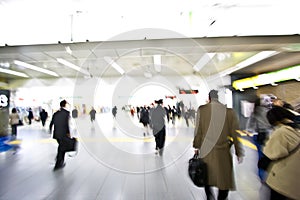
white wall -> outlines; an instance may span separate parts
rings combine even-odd
[[[109,78],[71,79],[67,78],[53,79],[32,79],[25,81],[15,81],[9,84],[9,86],[14,92],[12,100],[17,104],[27,105],[29,106],[50,103],[53,109],[59,108],[59,103],[62,99],[66,99],[72,106],[85,104],[89,109],[92,105],[96,108],[103,106],[107,106],[110,107],[114,105],[121,106],[127,104],[138,104],[136,106],[140,106],[142,99],[148,100],[145,104],[161,98],[164,99],[166,95],[175,95],[178,101],[182,100],[187,107],[191,106],[197,108],[198,106],[206,103],[208,99],[208,92],[212,89],[219,89],[219,100],[225,104],[231,104],[230,94],[225,94],[225,87],[223,86],[230,84],[230,79],[228,78],[214,80],[209,82],[199,76],[194,75],[186,76],[171,76],[167,77],[159,76],[155,76],[151,78],[126,76],[121,77]],[[179,88],[184,89],[196,89],[200,92],[196,95],[187,94],[183,95],[178,93]],[[147,95],[142,97],[136,96],[136,94],[142,94]],[[165,102],[173,102],[169,100],[165,100]],[[151,85],[154,86],[151,90]],[[148,91],[145,91],[145,87]]]

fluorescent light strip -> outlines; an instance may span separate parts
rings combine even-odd
[[[72,55],[72,51],[69,46],[66,46],[65,48],[66,52],[70,54],[71,55]]]
[[[27,78],[30,77],[24,73],[19,72],[7,69],[0,68],[0,73],[4,73],[13,75]]]
[[[256,76],[246,78],[237,80],[232,83],[232,86],[237,90],[242,90],[246,88],[256,87],[258,86],[270,84],[274,86],[278,84],[275,83],[279,82],[296,79],[295,80],[299,79],[300,75],[300,65],[296,65],[298,66],[295,66],[276,71],[258,75]]]
[[[126,72],[115,62],[109,57],[104,57],[104,59],[109,65],[113,65],[111,66],[116,70],[122,75]]]
[[[161,72],[161,55],[153,55],[154,68],[157,72]]]
[[[15,60],[14,59],[14,63],[17,65],[30,69],[44,73],[50,75],[57,77],[59,76],[59,75],[52,71],[41,68],[27,63],[21,61]]]
[[[68,67],[84,74],[90,76],[90,74],[87,70],[83,69],[76,65],[65,60],[61,58],[57,58],[57,61],[62,64]]]
[[[244,68],[250,65],[265,59],[274,55],[278,54],[280,52],[272,51],[262,51],[247,59],[239,63],[233,67],[225,70],[218,75],[222,77],[228,75],[236,71]]]
[[[214,57],[216,53],[207,53],[203,55],[196,64],[197,65],[194,65],[193,69],[197,72],[199,72],[210,60]]]

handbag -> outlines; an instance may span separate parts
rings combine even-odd
[[[77,145],[78,141],[77,138],[71,137],[73,138],[67,137],[63,137],[63,141],[62,139],[63,144],[62,147],[63,151],[68,152],[73,151],[77,151]]]
[[[259,160],[257,164],[258,168],[266,171],[271,163],[272,160],[267,157],[268,156],[263,155]]]
[[[19,121],[17,125],[19,126],[23,126],[23,122],[20,118]]]
[[[195,154],[189,161],[188,169],[188,173],[190,178],[195,185],[199,187],[204,187],[207,183],[207,166],[205,162],[200,158],[199,159],[197,154]]]

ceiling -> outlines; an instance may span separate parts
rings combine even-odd
[[[180,0],[176,1],[170,0],[163,1],[155,0],[149,2],[138,0],[121,1],[117,0],[104,1],[90,0],[47,0],[43,1],[35,0],[0,0],[0,19],[5,19],[0,21],[0,70],[10,70],[25,73],[27,78],[0,72],[0,87],[17,79],[56,78],[51,75],[26,68],[18,63],[19,61],[54,72],[60,77],[82,77],[86,78],[95,77],[117,77],[122,76],[113,66],[112,60],[121,67],[127,76],[144,76],[150,78],[158,74],[169,76],[176,75],[189,75],[194,74],[204,77],[213,78],[230,74],[244,77],[280,69],[295,65],[300,64],[300,41],[298,21],[298,10],[300,2],[296,0],[255,0],[251,1],[245,0]],[[58,62],[59,57],[84,70],[83,74]],[[269,51],[274,51],[272,55],[255,62],[244,64],[249,60]],[[161,64],[154,64],[154,58],[157,54],[161,56]]]
[[[60,77],[83,77],[87,78],[92,77],[117,77],[122,75],[118,71],[113,68],[111,64],[105,61],[104,57],[109,57],[117,63],[120,67],[124,69],[125,74],[133,76],[154,76],[158,74],[169,76],[177,74],[184,75],[198,74],[204,77],[209,77],[219,75],[227,71],[231,74],[239,74],[243,76],[273,71],[295,65],[300,64],[300,35],[287,35],[285,36],[255,36],[225,37],[197,38],[153,39],[118,41],[67,43],[61,43],[45,45],[34,45],[8,46],[0,47],[0,60],[1,68],[6,68],[27,74],[29,79],[38,78],[56,78],[52,76],[15,64],[15,60],[21,61],[42,68],[55,72]],[[235,71],[234,68],[244,61],[262,51],[276,51],[275,55],[271,56],[253,64],[245,66],[241,69]],[[81,73],[58,62],[56,58],[62,58],[86,70],[88,74]],[[0,73],[0,77],[3,82],[9,83],[9,81],[22,78],[17,76],[4,73]],[[156,69],[153,57],[155,55],[161,55],[161,71]],[[201,61],[203,56],[212,55],[206,53],[216,53],[205,62]],[[195,71],[194,66],[197,65],[199,70]]]
[[[151,2],[144,0],[62,0],[0,0],[0,24],[1,28],[0,35],[0,46],[9,45],[52,44],[61,41],[62,43],[83,42],[87,40],[92,41],[107,41],[111,38],[130,31],[146,28],[150,28],[170,30],[189,38],[204,37],[237,36],[262,35],[281,35],[300,34],[298,23],[300,1],[296,0],[203,0],[163,0],[152,0]],[[166,35],[160,35],[159,38],[174,38],[174,34],[169,33]],[[132,35],[129,37],[139,40],[145,37],[142,35]]]

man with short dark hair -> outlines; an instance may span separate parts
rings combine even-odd
[[[209,93],[209,103],[198,108],[196,119],[195,136],[193,143],[193,147],[196,149],[195,153],[199,155],[207,165],[207,182],[205,186],[205,192],[208,200],[215,199],[211,190],[211,187],[217,187],[219,190],[217,200],[223,200],[227,199],[229,190],[233,190],[235,187],[233,169],[232,156],[230,151],[231,147],[231,143],[234,143],[235,151],[239,163],[242,162],[243,150],[237,138],[237,130],[240,128],[236,114],[233,109],[228,108],[218,101],[218,91],[212,89]]]
[[[52,131],[52,127],[54,126],[53,138],[57,140],[58,144],[57,154],[56,159],[56,163],[54,169],[55,170],[59,169],[64,167],[65,165],[64,161],[65,153],[63,146],[63,138],[65,137],[69,137],[70,135],[69,122],[70,112],[65,109],[67,102],[66,100],[62,100],[60,103],[60,110],[54,113],[52,119],[50,123],[50,134]]]

